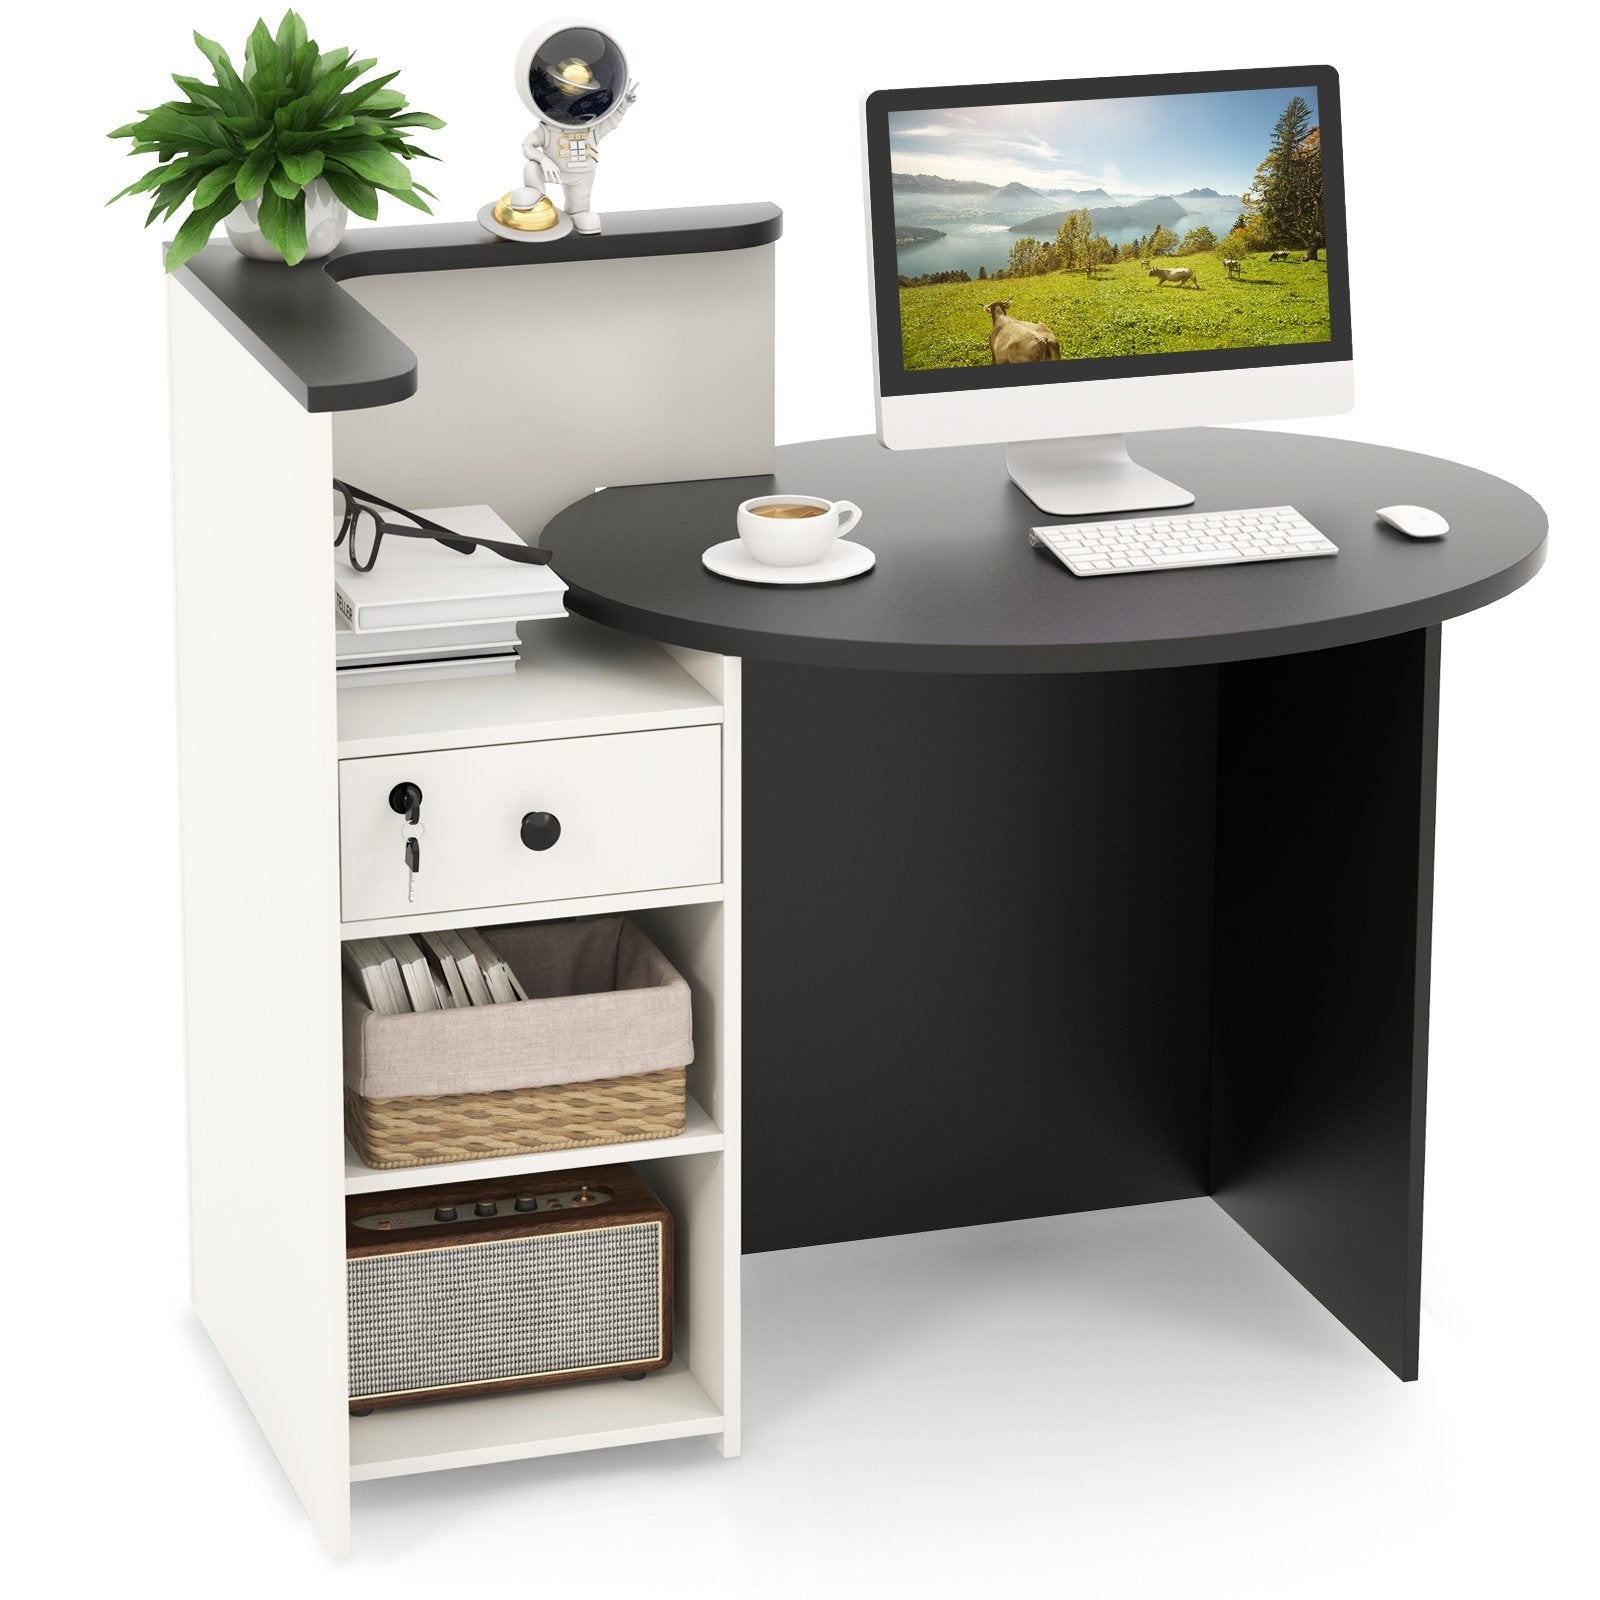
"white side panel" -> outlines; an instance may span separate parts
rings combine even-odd
[[[725,1420],[714,1441],[726,1456],[739,1454],[741,1434],[741,1310],[740,1306],[742,1142],[742,661],[721,657],[720,671],[713,672],[706,657],[699,680],[723,698],[723,902],[639,913],[636,918],[691,983],[695,1007],[696,1060],[690,1070],[690,1091],[724,1133],[722,1152],[637,1164],[678,1221],[679,1353]]]
[[[405,505],[488,503],[521,534],[535,537],[554,513],[599,486],[766,473],[773,467],[773,245],[753,249],[692,255],[392,275],[348,280],[342,286],[414,350],[418,359],[419,393],[398,405],[341,414],[334,421],[336,459],[342,477]]]
[[[905,449],[1138,432],[1236,422],[1254,422],[1346,412],[1353,404],[1353,365],[1349,361],[1316,364],[1052,384],[908,396],[880,396],[878,402],[879,435],[888,448]]]
[[[335,702],[328,578],[330,419],[307,414],[181,286],[170,288],[183,885],[194,1299],[198,1312],[330,1551],[344,1554],[349,1540],[337,876]],[[239,986],[260,974],[265,951],[277,991],[265,1001]]]

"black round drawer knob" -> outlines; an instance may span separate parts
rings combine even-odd
[[[541,851],[551,848],[558,840],[561,834],[560,820],[552,813],[535,811],[527,813],[522,819],[520,827],[521,842],[530,850]]]

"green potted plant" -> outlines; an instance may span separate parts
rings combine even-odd
[[[328,254],[340,240],[349,212],[375,219],[380,191],[428,213],[428,190],[414,182],[407,161],[430,154],[409,142],[414,129],[444,127],[436,116],[404,110],[408,101],[391,85],[393,72],[359,82],[376,64],[374,58],[354,60],[348,47],[322,53],[297,12],[287,11],[274,36],[259,19],[246,44],[242,74],[220,46],[196,33],[194,41],[211,66],[214,81],[173,74],[184,97],[149,109],[108,136],[133,140],[131,155],[155,155],[157,164],[113,198],[154,192],[146,224],[173,216],[187,201],[191,208],[166,253],[166,269],[172,271],[203,247],[220,220],[242,254],[291,264]]]

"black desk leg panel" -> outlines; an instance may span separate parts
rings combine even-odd
[[[1404,1380],[1417,1373],[1440,628],[1434,627],[1357,646],[1225,666],[1221,673],[1211,1189],[1218,1203]]]
[[[946,675],[796,667],[745,661],[744,1240],[752,1252],[1200,1195],[1206,1192],[1211,1067],[1211,932],[1215,837],[1217,668],[1072,675]]]

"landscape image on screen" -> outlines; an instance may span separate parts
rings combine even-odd
[[[904,369],[908,371],[1327,342],[1331,338],[1317,93],[1309,87],[890,113],[888,120]]]

